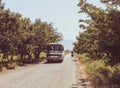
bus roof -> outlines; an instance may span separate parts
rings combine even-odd
[[[50,43],[46,45],[61,45],[64,46],[62,44],[58,43]]]
[[[62,44],[58,43],[51,43],[47,44],[48,48],[50,46],[59,46],[63,49],[61,50],[64,50],[64,46]]]

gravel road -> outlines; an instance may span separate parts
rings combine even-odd
[[[71,55],[66,55],[63,62],[61,63],[44,63],[40,64],[42,63],[36,65],[32,65],[27,67],[20,67],[20,69],[12,70],[5,73],[0,73],[0,88],[79,88],[74,86],[76,83],[77,82],[76,71],[77,67],[76,69],[75,63],[70,56]],[[83,87],[78,87],[81,88]]]

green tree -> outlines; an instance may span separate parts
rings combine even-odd
[[[80,13],[84,13],[88,15],[89,16],[89,20],[86,20],[82,19],[79,21],[85,24],[81,24],[80,27],[84,29],[85,31],[78,36],[77,39],[78,40],[75,44],[76,47],[74,49],[78,51],[82,53],[87,53],[93,58],[97,57],[100,58],[106,55],[107,55],[110,60],[111,63],[113,64],[118,63],[120,62],[119,57],[120,59],[119,47],[120,49],[120,41],[119,43],[120,37],[119,38],[120,32],[120,28],[119,24],[120,18],[120,12],[116,8],[104,10],[105,9],[98,8],[95,6],[86,2],[83,2],[83,0],[81,0],[79,4],[77,5],[81,8]],[[77,46],[78,48],[79,46],[78,50],[77,50]]]
[[[4,55],[3,56],[2,60],[5,59],[7,59],[8,63],[9,63],[13,62],[13,58],[15,54],[16,55],[20,57],[18,58],[20,63],[23,63],[23,60],[24,62],[26,58],[29,61],[35,60],[39,58],[39,54],[46,49],[46,45],[49,43],[53,42],[57,42],[61,40],[62,40],[62,34],[56,31],[58,30],[56,28],[55,30],[52,24],[52,23],[43,22],[39,19],[36,19],[35,22],[31,22],[30,18],[23,18],[21,14],[12,12],[8,9],[5,9],[5,6],[3,2],[2,4],[2,0],[0,0],[0,53]]]
[[[62,39],[62,35],[61,34],[57,32],[57,30],[53,28],[52,24],[49,24],[45,22],[41,22],[41,20],[40,19],[36,19],[36,20],[33,26],[34,26],[34,33],[35,31],[34,42],[35,46],[36,46],[35,50],[34,54],[35,52],[35,56],[37,59],[40,53],[41,52],[45,50],[46,48],[46,46],[48,43],[60,41]]]
[[[1,10],[0,22],[0,26],[1,24],[0,29],[0,38],[1,40],[0,45],[0,49],[1,51],[4,55],[5,59],[7,59],[8,55],[11,54],[11,60],[13,58],[13,54],[15,47],[15,46],[17,42],[17,39],[18,35],[17,37],[18,31],[17,33],[19,26],[19,24],[17,19],[20,17],[19,14],[12,13],[10,10],[3,10],[2,12]]]

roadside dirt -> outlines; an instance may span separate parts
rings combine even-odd
[[[83,86],[85,88],[93,88],[90,81],[88,81],[87,77],[88,79],[88,76],[85,71],[86,68],[85,65],[80,62],[78,58],[75,58],[75,60],[77,68],[77,75],[78,81],[78,85]]]

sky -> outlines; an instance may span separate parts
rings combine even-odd
[[[33,22],[36,18],[40,18],[43,22],[53,23],[53,27],[57,29],[57,31],[63,34],[63,36],[64,40],[76,40],[76,36],[80,33],[78,32],[82,32],[83,30],[79,28],[79,24],[78,20],[81,18],[85,18],[83,17],[85,16],[78,14],[79,8],[77,5],[79,1],[80,0],[1,0],[5,3],[5,7],[10,9],[13,12],[17,12],[21,14],[22,14],[23,17],[29,17]],[[97,2],[93,2],[94,1],[93,0],[89,0],[87,1],[92,2],[97,5],[99,6],[100,5],[99,0],[95,0]]]

